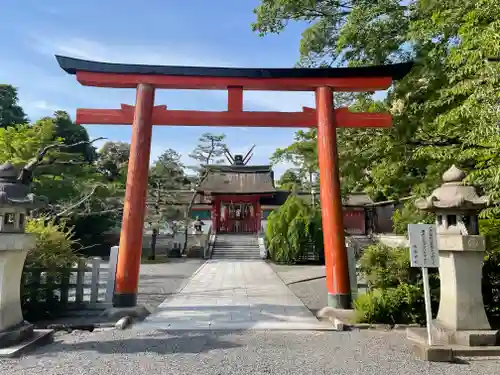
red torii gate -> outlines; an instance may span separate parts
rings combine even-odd
[[[136,88],[136,106],[121,104],[121,109],[77,109],[76,122],[80,124],[124,124],[133,126],[122,227],[113,303],[114,307],[128,307],[136,305],[143,232],[152,129],[152,125],[189,126],[305,127],[318,127],[318,152],[320,175],[320,196],[322,212],[328,305],[338,308],[350,308],[351,300],[347,254],[345,246],[336,139],[336,127],[373,127],[388,128],[393,124],[389,113],[351,113],[347,108],[333,109],[333,91],[357,92],[383,90],[388,88],[392,82],[405,76],[412,67],[412,63],[352,68],[302,68],[268,69],[167,66],[154,66],[95,62],[60,56],[56,56],[59,66],[68,73],[73,74],[82,85],[115,88]],[[265,112],[243,111],[243,90],[298,91],[316,91],[316,109],[306,107],[300,112]],[[154,106],[155,89],[228,90],[228,111],[208,111],[170,110],[164,105]]]

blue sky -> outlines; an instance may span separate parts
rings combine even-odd
[[[0,41],[3,53],[0,59],[0,82],[12,84],[18,88],[21,104],[33,121],[58,109],[67,110],[74,118],[76,108],[119,108],[121,103],[134,104],[134,90],[95,88],[80,86],[73,76],[67,75],[57,65],[53,55],[58,54],[87,59],[113,62],[176,65],[267,67],[292,67],[298,59],[300,35],[303,29],[300,25],[292,25],[284,33],[263,38],[252,32],[250,25],[255,18],[252,11],[259,1],[255,0],[183,0],[146,0],[142,2],[127,0],[89,0],[76,2],[64,0],[0,0],[2,19],[0,26]],[[225,133],[230,150],[234,153],[243,153],[256,143],[252,164],[268,163],[268,158],[276,148],[288,145],[293,140],[294,129],[189,127],[155,127],[153,132],[152,161],[166,148],[172,148],[181,153],[186,164],[192,164],[187,155],[196,145],[198,137],[204,132]],[[157,93],[156,104],[164,104],[173,109],[224,110],[227,104],[225,92],[213,91],[162,90]],[[302,106],[315,106],[312,93],[253,92],[245,94],[245,110],[278,110],[289,111],[300,110]],[[104,137],[114,141],[130,141],[131,131],[129,126],[94,126],[87,127],[91,137]],[[275,168],[277,175],[281,174],[288,166],[282,165]]]

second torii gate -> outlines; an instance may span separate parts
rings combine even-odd
[[[134,65],[96,62],[60,56],[56,56],[59,66],[68,73],[73,74],[82,85],[115,88],[136,88],[136,106],[122,104],[120,109],[77,109],[76,122],[80,124],[124,124],[133,126],[118,262],[113,306],[118,307],[136,306],[139,276],[152,130],[152,125],[193,126],[302,127],[317,127],[320,190],[328,296],[328,305],[338,308],[350,308],[351,300],[347,255],[345,244],[340,187],[336,135],[336,127],[371,127],[388,128],[393,124],[389,113],[351,113],[347,108],[333,109],[333,91],[356,92],[383,90],[389,88],[393,81],[404,77],[412,67],[412,63],[367,67],[345,68],[303,68],[267,69]],[[243,111],[243,94],[245,90],[296,91],[314,91],[316,96],[316,109],[305,108],[300,112],[259,112]],[[170,110],[164,105],[154,106],[155,89],[228,90],[228,111],[204,111]]]

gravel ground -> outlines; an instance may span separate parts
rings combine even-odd
[[[57,333],[54,344],[40,348],[35,352],[18,359],[0,360],[0,374],[27,375],[65,375],[70,374],[101,375],[184,374],[217,375],[228,374],[249,375],[268,374],[279,375],[283,374],[318,375],[322,374],[391,375],[463,375],[468,374],[495,375],[500,373],[500,359],[466,359],[463,364],[428,363],[413,359],[406,339],[403,333],[396,332],[386,333],[371,331],[330,332],[190,332],[140,331],[134,328],[126,331],[102,330],[91,332],[76,331],[70,334]],[[182,260],[166,264],[148,265],[141,268],[140,300],[152,308],[156,307],[165,297],[174,293],[185,284],[193,272],[201,265],[202,261]],[[324,279],[291,285],[292,290],[310,307],[325,307],[326,293]],[[299,276],[298,268],[283,278],[290,280]],[[317,273],[318,269],[310,270]]]
[[[213,375],[230,374],[247,375],[268,374],[279,375],[283,374],[318,375],[322,374],[391,375],[463,375],[467,374],[496,375],[500,373],[500,360],[473,360],[464,364],[429,363],[413,360],[403,335],[365,331],[341,332],[246,332],[214,333],[204,332],[192,333],[141,332],[130,331],[109,331],[89,333],[76,333],[59,336],[55,344],[41,348],[35,353],[17,360],[0,360],[0,374],[38,375],[56,375],[79,374],[92,375],[193,374]]]
[[[192,275],[206,260],[198,259],[178,258],[180,259],[171,259],[168,263],[148,264],[141,264],[138,297],[138,303],[147,307],[150,312],[154,311],[160,303],[170,296],[174,294],[187,283]],[[99,315],[100,311],[79,311],[77,315],[62,317],[48,321],[40,321],[36,323],[40,328],[51,324],[77,324],[82,325],[108,322],[107,318]]]
[[[288,285],[289,288],[314,314],[327,305],[327,291],[325,278],[318,279],[302,282],[298,282],[298,281],[325,276],[325,266],[304,266],[300,265],[296,266],[280,265],[269,263],[274,270],[286,284],[295,283]]]
[[[141,264],[138,298],[138,303],[147,306],[150,310],[153,310],[168,297],[174,294],[187,283],[192,275],[206,260],[200,259],[179,258],[181,259],[171,259],[168,263],[150,264]]]

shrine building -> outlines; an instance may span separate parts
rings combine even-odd
[[[191,217],[198,217],[218,233],[256,233],[260,231],[261,227],[265,229],[267,219],[271,212],[278,209],[286,200],[291,193],[290,191],[277,189],[274,182],[274,173],[270,165],[246,165],[243,155],[235,155],[230,165],[208,165],[210,171],[198,189],[198,195],[192,208]],[[373,201],[364,193],[348,194],[343,204],[344,218],[344,226],[347,232],[354,235],[366,235],[369,231]],[[300,197],[310,202],[312,198],[310,192],[296,192]],[[320,199],[318,194],[315,199]]]

